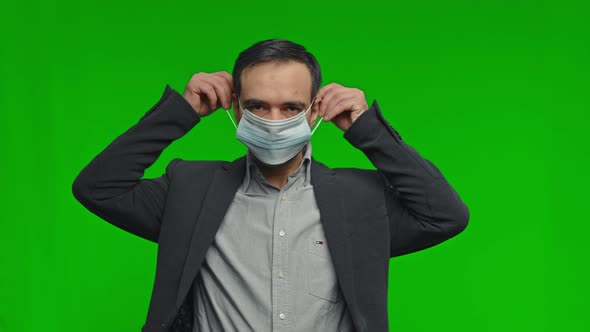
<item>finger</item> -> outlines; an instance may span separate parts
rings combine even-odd
[[[218,76],[222,78],[221,82],[226,89],[226,93],[223,97],[227,97],[227,105],[226,109],[228,109],[232,106],[233,96],[234,95],[233,91],[233,80],[230,75],[226,72],[223,72]]]
[[[335,83],[331,83],[323,88],[322,93],[320,96],[322,103],[322,105],[320,109],[320,114],[322,117],[325,116],[327,108],[329,104],[330,99],[334,97],[334,95],[338,93],[343,87],[340,85]]]
[[[348,89],[344,88],[344,89],[333,90],[323,99],[324,107],[327,107],[326,108],[323,113],[328,113],[331,107],[337,104],[343,99],[350,98],[354,96],[354,93]]]
[[[214,88],[206,82],[202,82],[199,86],[201,91],[200,96],[203,92],[207,96],[207,100],[209,104],[211,112],[215,110],[217,107],[217,97]]]
[[[344,116],[345,117],[349,117],[350,109],[354,103],[355,102],[351,99],[347,99],[343,100],[332,108],[334,111],[330,114],[325,117],[325,121],[332,121],[337,118]]]
[[[340,114],[344,112],[351,111],[353,106],[355,105],[355,100],[353,96],[348,96],[350,97],[340,99],[340,100],[332,102],[332,104],[329,109],[327,113],[324,117],[324,120],[329,121],[330,121],[334,118]]]
[[[222,78],[218,76],[214,75],[210,75],[203,79],[203,80],[211,85],[215,90],[220,103],[222,108],[229,108],[228,104],[230,104],[231,93],[226,81]]]
[[[333,106],[343,99],[349,98],[353,95],[349,88],[339,87],[331,90],[323,99],[323,109],[320,111],[323,112],[323,116],[329,115]]]
[[[220,72],[213,73],[225,79],[231,88],[232,93],[233,91],[233,78],[228,72],[224,71],[220,71]]]
[[[316,98],[318,98],[322,99],[326,94],[328,92],[332,89],[340,85],[336,83],[329,83],[329,84],[319,89],[318,93],[316,94]]]
[[[231,90],[226,81],[222,77],[211,75],[202,80],[211,85],[215,90],[222,107],[228,110],[231,105]]]

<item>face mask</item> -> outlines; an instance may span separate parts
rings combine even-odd
[[[278,165],[286,162],[295,156],[309,140],[321,122],[321,117],[317,126],[311,131],[306,119],[306,115],[313,105],[315,98],[307,109],[292,117],[280,120],[269,120],[256,115],[242,107],[241,103],[238,98],[240,110],[242,111],[242,118],[237,127],[227,109],[226,111],[237,130],[236,135],[238,140],[245,144],[256,158],[268,165]]]

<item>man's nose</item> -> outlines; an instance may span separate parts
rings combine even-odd
[[[276,108],[274,107],[270,109],[270,110],[267,114],[266,118],[270,120],[280,120],[285,118],[285,115],[281,112],[280,108]]]

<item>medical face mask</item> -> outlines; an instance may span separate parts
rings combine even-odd
[[[238,98],[240,108],[242,115],[240,122],[236,125],[228,110],[226,111],[234,126],[237,130],[236,135],[237,139],[247,146],[254,156],[265,164],[272,165],[277,165],[285,163],[296,155],[310,139],[313,134],[321,122],[321,117],[317,125],[312,132],[306,118],[306,114],[311,108],[315,100],[315,98],[307,109],[290,118],[278,120],[271,120],[263,118],[254,114],[250,111],[243,108]]]

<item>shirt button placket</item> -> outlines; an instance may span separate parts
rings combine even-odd
[[[273,284],[277,284],[273,287],[276,291],[274,299],[273,310],[276,316],[273,317],[280,319],[275,324],[277,331],[283,328],[285,323],[286,315],[284,311],[286,303],[286,297],[288,297],[285,276],[283,272],[286,263],[285,250],[286,247],[285,238],[286,233],[283,227],[287,217],[287,209],[285,205],[287,201],[287,197],[284,192],[281,191],[277,206],[277,210],[275,214],[274,225],[278,231],[277,235],[279,236],[275,242],[274,240],[275,246],[273,248],[273,258],[276,259],[274,265],[277,279],[273,278]]]
[[[278,317],[285,324],[287,324],[287,313],[289,310],[289,300],[290,296],[288,288],[289,283],[284,271],[288,271],[288,259],[287,257],[288,253],[287,246],[286,229],[284,228],[288,223],[290,206],[288,205],[289,201],[287,193],[283,192],[281,197],[280,210],[278,217],[280,242],[279,240],[279,247],[281,259],[280,268],[278,277],[279,277],[282,291],[280,311]],[[289,325],[283,325],[285,328]]]

